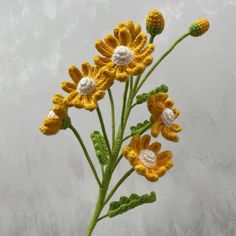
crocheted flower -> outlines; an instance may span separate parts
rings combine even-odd
[[[62,82],[61,86],[63,90],[69,93],[65,98],[65,103],[69,106],[73,106],[77,108],[84,108],[87,110],[92,111],[97,108],[97,101],[103,98],[105,94],[106,89],[107,89],[113,84],[113,80],[110,76],[110,74],[105,71],[104,72],[100,71],[98,67],[92,66],[88,62],[81,64],[81,71],[76,66],[72,65],[69,69],[69,74],[73,82],[66,81]]]
[[[43,123],[39,129],[45,135],[54,135],[59,132],[60,129],[66,128],[67,127],[63,127],[65,121],[68,120],[69,120],[69,118],[67,114],[68,108],[64,103],[64,97],[60,94],[58,93],[54,95],[52,99],[52,102],[54,105],[49,112],[48,116],[43,120]]]
[[[168,94],[164,93],[159,93],[157,94],[149,97],[148,100],[148,108],[152,116],[153,121],[154,121],[152,126],[151,129],[151,134],[153,137],[157,137],[161,133],[163,137],[170,141],[177,142],[179,141],[179,138],[176,133],[180,132],[183,128],[178,124],[173,123],[175,119],[179,116],[180,111],[177,109],[173,108],[174,104],[173,100],[168,98]]]
[[[134,168],[138,174],[145,176],[147,180],[152,181],[156,181],[162,176],[173,166],[172,157],[172,152],[168,151],[159,152],[161,148],[161,143],[155,142],[150,145],[150,135],[145,135],[141,137],[139,136],[133,136],[129,145],[124,147],[122,151],[124,155],[130,163]]]
[[[154,49],[154,45],[150,44],[146,45],[147,41],[147,35],[141,31],[140,25],[135,25],[132,21],[128,21],[125,23],[120,23],[114,30],[114,34],[109,34],[105,37],[104,41],[98,39],[95,44],[96,49],[103,55],[101,56],[95,56],[94,61],[96,65],[110,72],[117,80],[122,81],[126,81],[129,75],[137,75],[142,74],[146,67],[151,64],[153,59],[151,55]]]

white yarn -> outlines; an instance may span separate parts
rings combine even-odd
[[[164,124],[168,127],[172,124],[175,119],[175,117],[174,113],[171,109],[167,108],[163,111],[163,112],[161,116],[161,118]]]
[[[48,116],[48,118],[60,118],[53,112],[55,111],[50,110]]]
[[[114,64],[124,66],[122,65],[127,65],[133,60],[134,56],[134,54],[128,47],[124,46],[117,46],[112,57],[112,60]]]
[[[148,149],[144,149],[140,151],[139,156],[139,160],[146,166],[150,168],[154,168],[156,165],[156,154],[152,151]]]
[[[94,79],[87,77],[85,77],[81,79],[78,84],[78,90],[80,94],[85,96],[88,95],[89,95],[96,90],[96,81]]]

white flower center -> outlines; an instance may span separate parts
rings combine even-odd
[[[55,111],[50,110],[48,116],[48,118],[60,118],[53,112]]]
[[[78,84],[78,90],[80,94],[86,96],[86,95],[90,95],[92,93],[96,90],[96,81],[94,79],[87,77],[85,77],[81,79]]]
[[[134,54],[128,47],[124,46],[117,46],[112,57],[112,60],[114,64],[124,66],[122,65],[127,65],[133,60],[134,56]]]
[[[152,151],[148,149],[143,149],[145,150],[141,150],[139,154],[139,160],[146,166],[150,168],[154,168],[156,165],[156,154]]]
[[[163,112],[161,116],[161,118],[164,124],[168,127],[172,124],[175,119],[175,117],[174,113],[171,109],[167,108],[163,111]]]

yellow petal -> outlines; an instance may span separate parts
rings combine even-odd
[[[128,46],[132,43],[132,40],[131,35],[128,29],[124,28],[122,28],[119,32],[119,40],[121,45]]]
[[[176,108],[172,109],[174,113],[175,116],[175,120],[180,114],[180,110]]]
[[[94,57],[94,63],[99,67],[103,67],[105,66],[110,62],[112,61],[108,58],[101,57],[97,55],[95,56]]]
[[[155,100],[158,101],[163,102],[163,104],[168,97],[168,94],[166,93],[160,92],[162,93],[159,93],[155,95],[153,96],[155,96]]]
[[[81,64],[82,73],[83,75],[81,76],[85,77],[89,75],[90,71],[94,70],[93,69],[93,67],[87,62],[85,62]]]
[[[149,146],[150,141],[151,137],[148,135],[143,135],[140,140],[140,149],[142,150],[143,149],[147,149]]]
[[[111,48],[102,41],[101,40],[97,40],[95,43],[95,46],[98,51],[104,56],[107,57],[111,57],[114,51],[115,50]]]
[[[176,133],[180,132],[182,130],[182,126],[178,124],[171,124],[169,128],[170,128],[170,130]]]
[[[124,68],[121,66],[119,66],[116,71],[116,79],[121,82],[123,82],[127,80],[128,79],[128,75],[125,69],[126,68]]]
[[[179,141],[179,139],[176,133],[172,132],[168,127],[164,126],[163,127],[161,131],[162,135],[165,139],[166,139],[170,141],[177,142]]]
[[[118,42],[117,38],[110,34],[106,35],[106,36],[104,40],[107,45],[112,48],[117,48],[115,47],[119,46],[119,40]]]
[[[53,96],[52,101],[52,103],[55,104],[60,104],[60,105],[64,104],[64,98],[61,94],[57,93]]]
[[[156,138],[157,137],[158,137],[160,133],[163,126],[160,121],[155,121],[157,122],[154,122],[151,128],[151,135]]]
[[[133,43],[132,47],[133,51],[137,53],[138,52],[143,49],[143,48],[145,45],[147,41],[147,37],[145,33],[140,33],[136,38]]]
[[[77,86],[76,84],[66,81],[64,81],[61,83],[61,87],[65,92],[70,93],[75,90],[76,90]]]
[[[158,180],[159,178],[158,174],[157,173],[147,172],[145,175],[146,179],[152,182],[154,182]]]
[[[157,161],[156,163],[158,167],[162,166],[166,166],[166,165],[171,159],[173,155],[171,151],[164,151],[160,153],[157,155]]]
[[[136,37],[135,32],[135,27],[133,21],[129,20],[126,22],[126,27],[129,31],[131,35],[132,39],[133,41],[135,37]]]
[[[73,106],[73,102],[74,98],[78,95],[77,91],[74,91],[70,93],[66,96],[65,95],[64,101],[65,105],[70,107]]]
[[[143,60],[144,58],[148,56],[153,52],[155,47],[154,44],[148,44],[146,48],[145,46],[145,50],[144,48],[140,53],[140,55],[139,53],[136,57],[139,61],[139,59]]]
[[[58,133],[59,129],[44,127],[46,126],[42,126],[39,128],[42,134],[50,136],[48,135],[56,135],[54,134]]]
[[[174,106],[174,101],[172,99],[168,98],[167,100],[166,98],[165,105],[166,107],[170,109]]]
[[[151,144],[149,148],[149,149],[155,153],[156,154],[158,154],[161,148],[161,144],[159,142],[155,142]]]
[[[140,34],[141,30],[141,25],[140,24],[136,24],[135,27],[135,37],[133,38],[135,38]]]
[[[86,96],[84,100],[84,108],[87,110],[92,111],[97,108],[97,104],[91,97],[87,96]]]
[[[103,90],[98,90],[92,95],[92,99],[96,101],[97,101],[103,98],[105,94],[105,91]]]
[[[167,171],[166,167],[162,166],[158,168],[157,173],[159,177],[163,176]]]
[[[130,144],[130,147],[134,149],[134,150],[138,150],[139,152],[140,148],[140,136],[139,135],[135,135],[133,136],[132,136]]]
[[[82,75],[80,71],[76,66],[72,65],[73,66],[70,66],[68,70],[69,72],[69,74],[71,78],[74,82],[75,84],[79,84],[77,83],[81,80],[82,76]]]
[[[134,168],[138,174],[143,175],[145,174],[147,167],[143,166],[145,165],[139,164],[134,167]]]

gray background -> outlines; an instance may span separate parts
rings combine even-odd
[[[97,192],[96,185],[80,148],[70,130],[64,131],[53,137],[45,137],[39,133],[38,127],[51,105],[50,99],[55,92],[60,91],[60,82],[68,78],[67,69],[70,64],[78,65],[85,60],[92,61],[95,50],[93,45],[95,41],[111,31],[116,24],[129,18],[144,25],[146,13],[153,8],[159,8],[166,18],[166,29],[156,42],[155,58],[159,57],[177,37],[181,35],[196,18],[207,17],[211,23],[211,30],[202,38],[187,38],[151,77],[142,90],[147,91],[163,82],[169,86],[170,94],[182,112],[178,121],[184,126],[179,145],[166,142],[163,146],[173,151],[175,167],[156,183],[149,183],[142,177],[134,174],[117,193],[116,197],[134,192],[141,194],[154,190],[158,195],[158,202],[139,208],[111,220],[107,219],[99,223],[94,234],[98,236],[118,235],[131,236],[202,236],[215,236],[236,235],[236,177],[235,126],[236,114],[235,110],[236,88],[235,52],[236,0],[158,0],[118,0],[67,0],[63,1],[49,0],[22,0],[14,1],[0,0],[0,110],[0,236],[82,236],[94,207]],[[98,125],[96,114],[72,109],[70,113],[74,124],[78,128],[92,152],[89,135]],[[130,120],[130,124],[146,119],[148,115],[147,109],[143,106],[136,109]],[[122,84],[116,83],[113,89],[118,111],[120,107]],[[115,180],[131,166],[124,159],[115,174]],[[100,103],[107,122],[110,122],[108,112],[110,108],[106,98]]]

